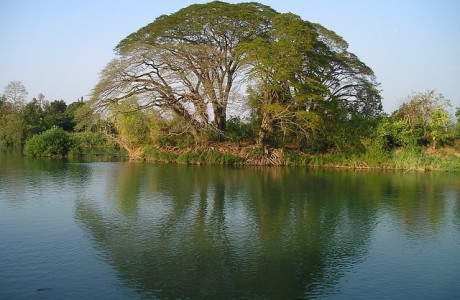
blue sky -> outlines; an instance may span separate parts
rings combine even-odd
[[[149,23],[162,14],[169,14],[194,3],[205,3],[209,1],[97,0],[0,0],[0,93],[11,80],[21,80],[29,93],[28,100],[42,92],[49,101],[63,99],[69,104],[82,96],[87,99],[103,68],[115,56],[113,49],[124,37]],[[341,35],[349,44],[349,49],[374,70],[382,89],[384,111],[391,112],[398,107],[405,98],[413,92],[422,92],[434,88],[452,102],[453,106],[460,106],[460,0],[396,0],[374,1],[344,0],[264,1],[259,2],[270,6],[280,12],[292,12],[309,21],[319,23]],[[226,1],[234,4],[242,1]]]

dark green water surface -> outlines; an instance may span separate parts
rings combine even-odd
[[[24,158],[16,152],[2,151],[0,155],[0,299],[351,299],[460,299],[460,174],[438,173],[398,173],[310,170],[299,168],[250,168],[161,165],[131,162],[85,162]]]

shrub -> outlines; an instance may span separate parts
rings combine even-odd
[[[228,120],[227,121],[226,135],[229,141],[236,142],[240,142],[246,140],[255,140],[257,136],[256,130],[254,130],[254,125],[250,123],[243,122],[240,117],[235,117]]]
[[[72,139],[69,133],[60,128],[53,128],[46,131],[27,140],[24,149],[24,154],[32,156],[40,156],[44,157],[57,156],[66,156],[69,152],[72,146]]]
[[[102,148],[106,146],[107,142],[107,141],[101,133],[88,131],[86,132],[77,132],[73,133],[73,137],[74,137],[76,143],[77,143],[83,148],[91,149],[92,148]]]

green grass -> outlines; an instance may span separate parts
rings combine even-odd
[[[237,156],[216,151],[207,151],[199,150],[186,152],[181,154],[177,154],[171,151],[163,151],[152,148],[147,148],[143,153],[143,158],[148,161],[168,163],[193,164],[202,165],[206,164],[215,165],[232,165],[244,162],[244,158]]]
[[[234,155],[223,153],[216,151],[203,151],[199,150],[197,151],[189,152],[179,155],[178,162],[184,164],[200,164],[223,165],[233,165],[239,163],[243,163],[245,158]]]
[[[432,155],[427,153],[421,149],[409,149],[403,150],[399,150],[390,152],[370,152],[358,154],[327,153],[319,154],[309,154],[294,152],[285,152],[282,157],[286,166],[290,166],[326,168],[374,169],[389,170],[445,171],[460,171],[460,158],[453,155],[443,154]],[[245,164],[246,158],[213,150],[195,150],[186,152],[179,154],[172,151],[162,150],[158,150],[154,148],[147,148],[143,153],[143,158],[148,161],[168,163],[190,164],[203,165],[224,165]],[[263,152],[251,153],[253,157],[263,156]]]
[[[143,153],[142,157],[146,160],[156,162],[170,163],[171,162],[177,162],[178,155],[172,152],[168,151],[162,151],[152,148],[146,148]]]
[[[373,169],[406,170],[431,171],[450,171],[455,172],[460,171],[460,158],[450,155],[433,155],[427,154],[420,150],[402,150],[390,152],[355,154],[348,155],[342,154],[316,154],[312,155],[305,154],[291,153],[286,155],[286,165],[297,166],[324,167],[359,169]]]

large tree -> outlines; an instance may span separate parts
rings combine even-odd
[[[259,38],[240,46],[246,60],[252,67],[250,71],[252,82],[252,102],[259,111],[260,117],[259,143],[264,143],[268,133],[279,127],[284,136],[288,130],[301,135],[303,139],[311,140],[321,127],[326,128],[338,121],[344,122],[356,116],[363,117],[374,117],[382,112],[381,100],[373,72],[353,54],[347,51],[348,44],[333,32],[319,25],[308,22],[293,14],[280,14],[275,17],[266,38]]]
[[[260,119],[259,142],[264,143],[267,136],[275,128],[280,129],[283,136],[290,132],[297,139],[311,140],[322,128],[338,128],[328,124],[349,120],[354,116],[371,117],[378,115],[382,110],[380,97],[373,71],[347,50],[348,45],[341,37],[319,25],[308,22],[293,14],[280,14],[268,7],[254,2],[234,4],[215,1],[209,3],[192,5],[170,15],[164,15],[122,40],[116,48],[119,57],[108,64],[94,90],[91,104],[95,110],[112,109],[127,99],[138,99],[137,109],[157,108],[163,115],[179,119],[198,142],[209,128],[218,133],[221,140],[225,138],[228,104],[237,81],[241,80],[242,86],[250,86],[249,98],[253,99]],[[330,127],[321,126],[325,122]],[[328,131],[325,136],[334,134]]]
[[[299,98],[302,81],[299,77],[302,71],[302,66],[307,52],[313,50],[313,37],[309,28],[304,26],[305,22],[293,14],[281,14],[274,17],[271,29],[266,37],[262,37],[241,45],[239,49],[244,57],[245,61],[250,65],[249,74],[250,86],[249,91],[252,108],[257,110],[260,120],[258,143],[264,143],[267,135],[273,132],[276,126],[282,130],[284,135],[290,130],[308,133],[301,119],[307,119],[313,120],[313,115],[306,112],[299,114],[299,106],[304,107],[303,99]]]
[[[240,57],[236,53],[237,46],[242,42],[246,42],[266,34],[270,27],[272,18],[277,13],[270,8],[254,2],[235,4],[214,1],[206,4],[195,4],[170,15],[162,15],[152,23],[133,33],[120,42],[116,49],[120,57],[111,62],[102,73],[101,80],[94,90],[95,105],[100,108],[109,106],[113,103],[136,96],[140,103],[139,107],[157,107],[169,111],[189,125],[190,131],[196,138],[200,138],[200,131],[204,128],[214,128],[223,139],[226,127],[227,109],[231,93],[240,68]]]
[[[339,105],[346,109],[348,115],[358,115],[368,117],[372,117],[379,116],[382,112],[381,96],[375,76],[372,70],[354,54],[348,51],[348,44],[342,37],[318,24],[306,22],[313,32],[315,39],[314,50],[308,53],[303,65],[303,80],[307,83],[306,87],[309,88],[309,93],[326,102],[338,102]],[[311,108],[314,109],[316,103],[313,100]]]

